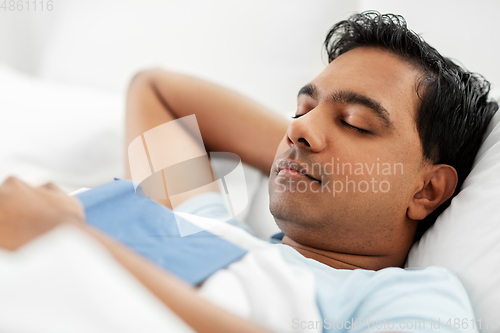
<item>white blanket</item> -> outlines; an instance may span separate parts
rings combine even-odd
[[[179,318],[158,300],[111,256],[99,243],[72,227],[64,226],[50,232],[14,252],[0,250],[0,315],[0,332],[193,332]],[[313,276],[305,269],[293,266],[285,262],[275,247],[250,235],[238,228],[188,214],[182,216],[199,225],[216,225],[208,230],[250,251],[243,259],[216,273],[201,286],[200,294],[232,312],[263,325],[276,332],[299,332],[292,329],[292,318],[321,318],[317,307]]]
[[[65,226],[58,228],[28,244],[15,252],[0,251],[0,332],[27,332],[74,333],[125,332],[193,332],[178,317],[161,303],[140,283],[112,258],[110,254],[98,243],[74,228]]]

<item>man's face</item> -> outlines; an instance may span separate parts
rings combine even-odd
[[[278,148],[269,181],[270,208],[278,225],[289,238],[301,244],[330,251],[364,255],[381,255],[391,251],[407,251],[411,244],[416,224],[406,217],[406,211],[418,185],[419,179],[418,174],[424,164],[422,148],[416,127],[415,118],[420,102],[416,92],[417,83],[421,72],[406,61],[387,51],[374,48],[358,47],[338,57],[316,78],[299,92],[297,118],[290,125]]]

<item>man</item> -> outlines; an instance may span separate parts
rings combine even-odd
[[[411,245],[449,203],[469,172],[486,126],[499,106],[487,100],[489,84],[481,78],[465,71],[438,53],[407,28],[401,17],[370,12],[355,15],[333,27],[325,41],[330,63],[322,73],[299,92],[297,112],[292,123],[284,120],[252,101],[231,91],[191,77],[159,70],[146,71],[136,76],[130,86],[127,110],[127,143],[155,126],[195,113],[207,151],[229,151],[237,154],[246,162],[269,174],[270,209],[283,233],[281,252],[291,262],[311,270],[316,278],[319,309],[326,330],[332,316],[343,323],[363,317],[373,321],[399,318],[429,321],[431,316],[448,318],[474,316],[463,289],[449,272],[433,268],[417,271],[386,268],[402,267]],[[34,190],[11,178],[2,187],[3,196],[13,204],[3,203],[2,211],[16,224],[1,223],[0,246],[14,249],[63,221],[74,221],[74,225],[101,241],[115,258],[195,330],[223,332],[260,331],[261,327],[210,304],[189,288],[97,231],[85,226],[81,209],[51,185]],[[197,192],[195,197],[185,196],[191,203],[200,201],[203,193]],[[383,330],[405,330],[413,327],[389,326]],[[31,205],[33,213],[17,208]],[[303,328],[302,318],[292,323]],[[161,204],[172,206],[168,199]]]

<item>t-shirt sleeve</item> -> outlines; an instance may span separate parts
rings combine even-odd
[[[453,273],[441,267],[432,267],[424,269],[387,269],[381,274],[377,274],[372,277],[370,282],[361,288],[360,292],[364,297],[353,310],[350,328],[346,327],[349,331],[364,332],[389,332],[393,331],[402,332],[477,332],[481,321],[476,320],[467,294],[461,283]]]

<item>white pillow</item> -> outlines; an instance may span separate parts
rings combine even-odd
[[[116,93],[112,93],[91,89],[78,85],[69,86],[22,74],[0,64],[0,89],[3,93],[0,104],[3,116],[0,126],[0,182],[10,175],[19,177],[33,186],[51,181],[69,193],[81,188],[91,188],[124,176],[125,149],[124,144],[124,95]],[[249,205],[237,216],[242,220],[246,220],[255,193],[264,176],[256,169],[243,164],[249,201]],[[213,159],[214,167],[223,167],[224,160]],[[263,236],[257,224],[256,235]]]
[[[92,90],[78,85],[68,86],[34,78],[17,72],[0,64],[0,90],[2,94],[0,101],[0,109],[2,113],[0,124],[0,182],[10,175],[16,176],[35,186],[51,180],[68,192],[84,187],[92,187],[122,176],[124,157],[124,101],[120,94]]]
[[[476,317],[476,326],[481,319],[481,332],[500,332],[500,216],[499,212],[500,202],[500,112],[497,113],[489,125],[484,142],[476,157],[472,171],[465,181],[460,192],[452,201],[451,205],[438,218],[435,223],[423,236],[419,243],[415,244],[411,250],[407,262],[409,267],[422,267],[434,265],[444,266],[456,273],[468,292],[474,308]],[[473,324],[470,319],[459,318],[461,325],[467,321],[469,325]]]

